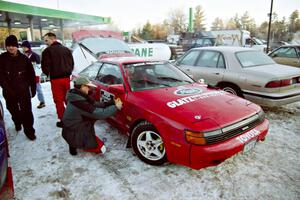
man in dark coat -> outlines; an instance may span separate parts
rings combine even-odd
[[[62,119],[63,125],[63,129],[62,133],[63,137],[69,145],[69,150],[71,155],[76,155],[77,153],[76,149],[79,148],[89,152],[101,153],[105,153],[106,149],[103,142],[98,138],[95,134],[94,124],[96,120],[103,119],[107,118],[115,114],[117,109],[121,109],[122,105],[121,101],[116,101],[112,99],[108,102],[103,103],[96,102],[88,96],[90,88],[97,87],[89,81],[87,77],[79,77],[74,80],[74,87],[76,88],[70,90],[67,94],[67,106]]]
[[[56,105],[56,109],[59,121],[56,123],[57,127],[62,127],[62,123],[61,120],[63,116],[65,109],[65,103],[66,94],[70,88],[70,76],[72,72],[74,67],[74,63],[72,54],[70,50],[58,42],[54,33],[48,33],[44,35],[44,42],[49,46],[42,52],[42,63],[41,65],[43,73],[50,77],[51,87],[52,92],[55,105]]]
[[[35,131],[33,127],[34,120],[32,110],[31,102],[31,98],[35,96],[36,92],[36,88],[35,73],[32,64],[28,58],[23,54],[18,51],[18,42],[16,36],[11,35],[6,38],[5,43],[7,51],[0,55],[0,85],[3,90],[3,95],[6,101],[6,106],[12,116],[16,131],[20,131],[23,125],[25,135],[31,140],[36,140]]]

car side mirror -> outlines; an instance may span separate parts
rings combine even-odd
[[[203,79],[199,79],[197,82],[201,84],[205,84],[205,80]]]
[[[123,84],[115,84],[113,85],[109,85],[108,87],[108,91],[112,93],[115,93],[121,95],[121,94],[125,94],[125,89]]]

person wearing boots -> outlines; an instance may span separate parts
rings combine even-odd
[[[23,124],[24,132],[28,139],[32,140],[36,139],[35,133],[35,129],[33,128],[34,120],[32,111],[31,98],[35,96],[36,92],[36,88],[35,73],[32,64],[28,58],[18,50],[18,41],[15,35],[9,35],[5,41],[6,51],[0,55],[0,85],[3,90],[3,96],[6,102],[6,107],[12,116],[12,119],[15,125],[15,130],[20,132]]]
[[[71,155],[77,155],[77,148],[82,149],[87,152],[102,153],[102,154],[106,152],[106,148],[100,138],[95,135],[94,122],[95,124],[96,120],[103,119],[113,116],[117,110],[122,108],[122,101],[112,99],[108,102],[97,102],[92,99],[89,95],[90,93],[96,86],[90,82],[88,78],[84,77],[79,77],[74,79],[74,89],[71,89],[67,94],[67,106],[62,119],[63,125],[62,135],[64,139],[65,139],[69,146],[69,151]]]
[[[25,40],[25,41],[22,42],[21,46],[23,50],[23,53],[29,58],[33,65],[36,75],[36,90],[38,99],[40,102],[37,108],[40,109],[46,106],[45,103],[44,97],[41,84],[40,83],[40,74],[38,73],[39,71],[40,65],[39,67],[40,61],[40,56],[31,50],[31,46],[29,42]]]
[[[62,120],[63,114],[65,110],[65,104],[66,94],[70,88],[70,76],[72,73],[74,66],[74,62],[72,54],[70,50],[57,41],[55,33],[50,32],[44,35],[44,42],[49,46],[42,52],[42,58],[41,67],[44,74],[50,77],[51,88],[58,118],[59,121],[56,124],[56,126],[62,128]]]

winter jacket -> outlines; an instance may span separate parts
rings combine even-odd
[[[36,64],[40,64],[41,63],[40,60],[40,56],[36,53],[32,51],[31,51],[29,55],[28,54],[28,58],[29,58],[31,62],[35,62]]]
[[[0,55],[0,85],[3,89],[3,95],[13,98],[18,95],[27,93],[31,89],[32,96],[34,96],[36,92],[36,88],[35,73],[32,64],[28,58],[23,54],[18,51],[17,56],[14,57],[9,54],[11,53],[6,52]]]
[[[62,119],[63,125],[62,135],[63,137],[71,147],[77,148],[88,149],[95,148],[97,145],[95,134],[94,124],[96,120],[100,119],[104,119],[109,117],[115,114],[116,110],[116,106],[111,103],[106,104],[93,101],[88,95],[83,94],[80,90],[76,89],[71,89],[67,94],[67,106]]]
[[[42,54],[42,60],[41,65],[43,73],[50,77],[50,79],[67,78],[69,78],[73,70],[74,66],[74,62],[72,54],[70,50],[59,43],[58,42],[54,42],[53,44],[45,49]]]

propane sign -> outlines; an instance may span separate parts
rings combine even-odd
[[[148,58],[152,60],[169,60],[171,56],[171,51],[168,45],[160,43],[129,43],[128,45],[134,54],[141,57],[146,58]]]

